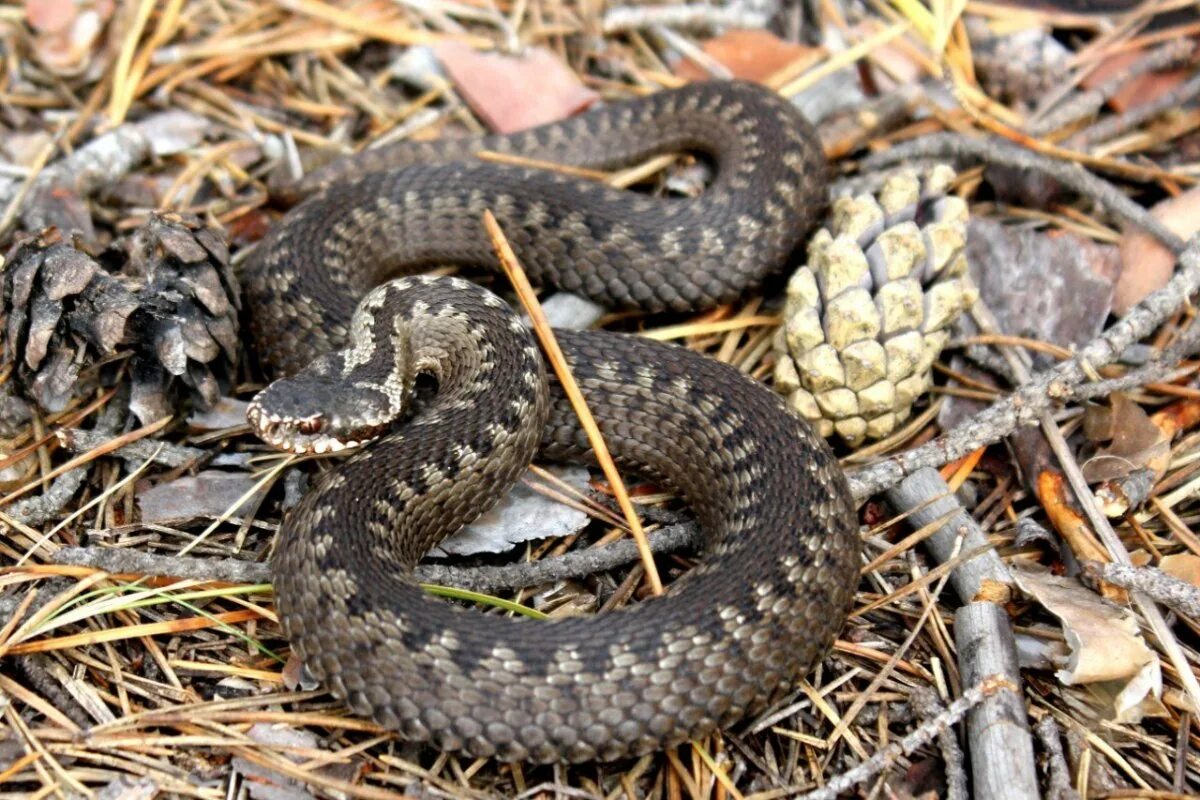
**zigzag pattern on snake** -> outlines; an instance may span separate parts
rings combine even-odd
[[[823,204],[824,164],[811,127],[784,99],[751,84],[702,83],[599,109],[525,134],[383,148],[339,163],[308,181],[318,193],[288,214],[247,261],[244,279],[257,353],[273,374],[299,376],[274,384],[252,403],[251,418],[265,438],[288,449],[326,449],[388,429],[388,415],[405,406],[414,374],[433,374],[439,391],[431,406],[322,475],[281,526],[272,564],[281,624],[308,668],[357,711],[410,738],[474,755],[536,761],[614,759],[681,742],[757,713],[788,690],[823,655],[843,620],[857,577],[858,530],[845,480],[828,447],[769,390],[728,366],[678,347],[606,332],[558,332],[559,343],[617,462],[677,492],[695,512],[709,543],[701,562],[660,597],[608,614],[541,622],[486,616],[429,598],[412,580],[410,568],[432,545],[495,503],[536,452],[556,461],[588,458],[588,443],[558,384],[548,379],[530,334],[503,301],[460,278],[394,278],[435,264],[494,265],[480,216],[492,209],[531,278],[619,307],[688,310],[731,301],[783,266]],[[469,160],[480,148],[589,167],[615,168],[660,152],[698,151],[716,162],[714,184],[696,200],[655,199],[550,172]]]

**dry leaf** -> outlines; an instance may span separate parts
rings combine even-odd
[[[1160,698],[1162,693],[1161,663],[1156,659],[1145,665],[1128,681],[1115,681],[1092,684],[1089,688],[1095,697],[1107,708],[1112,708],[1112,721],[1124,724],[1136,724],[1146,717],[1165,717],[1168,713]]]
[[[476,113],[495,132],[506,133],[528,129],[538,125],[559,120],[585,109],[598,99],[599,95],[583,85],[577,76],[550,51],[543,48],[531,48],[521,56],[483,53],[461,42],[443,41],[434,46],[435,53],[459,92]]]
[[[1174,271],[1175,257],[1160,243],[1148,234],[1132,230],[1123,235],[1119,245],[1121,271],[1116,283],[1113,300],[1113,312],[1120,316],[1126,313],[1149,294],[1165,285]],[[1200,187],[1194,187],[1183,194],[1160,202],[1151,209],[1151,214],[1181,238],[1187,239],[1200,230]]]
[[[1166,574],[1200,588],[1200,556],[1190,553],[1180,553],[1164,556],[1158,564],[1160,570]]]
[[[1111,304],[1112,286],[1097,266],[1117,258],[1115,246],[1098,245],[1070,233],[1052,237],[1031,228],[1013,228],[991,220],[975,218],[968,225],[967,257],[971,277],[979,288],[981,301],[994,313],[1001,331],[1063,346],[1082,345],[1101,332]],[[984,404],[973,398],[949,396],[944,403],[937,422],[946,430],[975,415]],[[952,368],[988,382],[992,378],[972,368],[961,355],[953,356]],[[1036,369],[1054,364],[1053,357],[1031,352]],[[975,333],[975,326],[966,315],[958,324],[964,333]]]
[[[912,49],[892,41],[887,41],[871,48],[870,60],[879,67],[871,70],[875,79],[882,88],[919,84],[926,75],[927,64],[917,59]],[[869,18],[852,26],[848,37],[850,41],[863,41],[880,34],[884,28],[877,19]]]
[[[1157,655],[1146,645],[1140,634],[1136,618],[1127,610],[1096,595],[1074,579],[1056,576],[1044,571],[1019,566],[1012,571],[1019,588],[1038,602],[1061,621],[1070,654],[1056,672],[1056,677],[1066,685],[1089,684],[1105,705],[1108,717],[1134,723],[1144,715],[1156,712],[1162,689],[1160,667]]]
[[[1146,104],[1155,100],[1174,89],[1191,75],[1190,68],[1181,68],[1174,70],[1144,74],[1133,78],[1125,82],[1109,101],[1110,107],[1119,112],[1124,112]],[[1128,50],[1113,55],[1105,59],[1082,80],[1082,88],[1090,89],[1103,84],[1146,55],[1145,50]]]
[[[78,75],[89,66],[90,57],[105,24],[115,9],[112,0],[96,0],[92,2],[72,0],[29,0],[25,3],[26,19],[35,32],[33,47],[39,61],[50,70],[62,76]]]
[[[26,20],[31,27],[41,33],[51,33],[64,31],[73,24],[79,13],[79,9],[75,0],[25,0]]]
[[[709,56],[727,68],[734,77],[760,82],[801,60],[806,60],[814,63],[822,57],[823,49],[806,47],[784,41],[766,30],[732,30],[704,42],[702,49]],[[688,80],[703,80],[711,77],[707,71],[685,57],[677,66],[675,74]]]
[[[303,661],[296,652],[292,650],[281,671],[283,685],[290,690],[312,691],[321,685],[308,671],[305,667]]]
[[[1055,674],[1065,685],[1073,685],[1131,678],[1156,656],[1141,639],[1136,620],[1130,612],[1096,595],[1076,580],[1028,568],[1017,568],[1013,573],[1019,588],[1060,619],[1070,652],[1067,661]]]
[[[1153,564],[1153,558],[1149,552],[1142,548],[1138,548],[1129,552],[1130,563],[1135,566],[1145,566]]]
[[[1112,480],[1123,477],[1140,468],[1150,468],[1156,471],[1160,466],[1164,467],[1170,448],[1169,440],[1139,405],[1120,394],[1113,394],[1111,408],[1106,411],[1099,407],[1090,407],[1086,416],[1105,419],[1102,432],[1097,431],[1098,422],[1085,422],[1085,429],[1094,441],[1112,441],[1107,447],[1101,449],[1082,465],[1083,474],[1089,483]]]

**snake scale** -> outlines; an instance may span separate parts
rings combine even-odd
[[[617,462],[673,490],[693,509],[706,535],[706,554],[663,595],[611,613],[538,622],[486,615],[433,599],[416,585],[410,569],[432,545],[495,503],[534,455],[571,462],[589,457],[588,442],[558,383],[549,378],[531,334],[504,301],[466,280],[414,275],[431,265],[495,266],[480,217],[491,209],[534,283],[551,284],[614,307],[649,311],[702,309],[732,300],[784,265],[825,202],[825,165],[814,132],[793,106],[769,91],[741,82],[710,82],[616,103],[526,133],[392,146],[357,154],[311,175],[303,188],[315,193],[284,216],[247,261],[244,280],[257,354],[278,380],[254,399],[248,415],[264,440],[293,451],[327,451],[379,437],[321,475],[281,525],[272,563],[280,623],[307,668],[356,711],[409,738],[477,756],[541,762],[615,759],[686,741],[757,713],[784,694],[825,653],[845,617],[858,575],[858,533],[845,478],[828,447],[769,390],[728,365],[675,346],[612,332],[557,332],[559,344]],[[619,168],[662,152],[696,152],[716,164],[712,185],[696,199],[656,198],[553,172],[474,159],[480,149],[599,169]],[[410,421],[392,426],[418,373],[434,376],[437,396]]]

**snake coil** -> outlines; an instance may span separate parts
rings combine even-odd
[[[486,208],[495,214],[531,278],[616,306],[651,311],[701,309],[732,300],[784,265],[823,204],[825,164],[805,119],[777,95],[747,83],[701,83],[609,106],[523,134],[394,146],[361,154],[315,174],[305,187],[316,192],[278,224],[247,262],[244,278],[258,355],[279,380],[253,401],[249,418],[265,439],[286,449],[327,451],[380,437],[322,475],[282,524],[272,565],[281,624],[306,666],[352,708],[409,738],[477,756],[544,762],[620,758],[679,743],[753,715],[784,694],[825,652],[845,617],[857,577],[858,535],[846,480],[827,446],[769,390],[727,365],[678,347],[611,332],[558,332],[559,343],[617,462],[672,489],[693,508],[706,535],[706,555],[663,596],[611,613],[538,622],[479,614],[431,599],[414,582],[410,569],[432,545],[491,506],[538,452],[552,460],[586,460],[591,450],[560,387],[547,375],[531,335],[501,299],[462,279],[411,276],[431,264],[490,266],[493,257],[480,220]],[[556,173],[472,160],[483,149],[582,166],[611,169],[662,152],[694,151],[716,162],[714,184],[698,199],[654,199]],[[433,375],[439,390],[430,407],[396,427],[417,374]]]

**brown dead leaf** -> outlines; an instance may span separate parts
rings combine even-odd
[[[766,30],[731,30],[705,42],[702,48],[705,53],[730,70],[733,76],[742,79],[762,82],[771,76],[803,59],[816,61],[824,50],[786,42]],[[680,77],[689,80],[703,80],[711,77],[707,71],[685,57],[677,66],[675,72]]]
[[[281,672],[283,684],[288,690],[303,690],[308,691],[316,688],[320,684],[307,673],[303,661],[298,654],[293,651],[289,655]]]
[[[1176,70],[1148,73],[1134,78],[1125,82],[1109,101],[1110,107],[1119,112],[1124,112],[1153,101],[1172,90],[1191,76],[1190,68],[1181,68]],[[1134,62],[1144,57],[1145,53],[1142,49],[1117,53],[1102,61],[1081,83],[1084,88],[1090,89],[1102,84],[1126,69]]]
[[[251,209],[230,221],[227,226],[230,243],[240,246],[246,246],[262,239],[270,228],[271,218],[261,209]]]
[[[1166,574],[1200,588],[1200,557],[1192,553],[1180,553],[1163,557],[1158,566]]]
[[[26,19],[30,27],[41,33],[61,32],[70,27],[78,16],[80,9],[78,4],[72,0],[26,0],[25,5]]]
[[[873,71],[876,80],[884,87],[892,87],[905,84],[916,85],[925,77],[927,66],[915,57],[912,50],[893,41],[887,41],[872,48],[870,58],[873,63],[878,65],[879,69]],[[879,34],[881,29],[875,20],[866,20],[854,26],[851,41],[863,41]]]
[[[25,4],[26,19],[35,32],[33,48],[40,62],[58,75],[69,76],[78,74],[87,68],[93,50],[99,40],[102,30],[114,11],[113,0],[27,0]]]
[[[1142,666],[1156,657],[1141,638],[1136,621],[1130,613],[1118,605],[1104,600],[1073,578],[1057,576],[1045,571],[1021,567],[1012,571],[1019,588],[1061,621],[1066,640],[1071,650],[1070,656],[1057,673],[1057,677],[1066,685],[1131,678]]]
[[[1175,260],[1169,250],[1148,234],[1131,230],[1122,237],[1119,247],[1122,268],[1114,289],[1113,312],[1121,317],[1149,294],[1165,285],[1173,273]],[[1200,187],[1195,187],[1180,195],[1160,202],[1150,212],[1167,227],[1185,240],[1200,230]]]
[[[565,118],[586,108],[598,99],[599,95],[583,85],[575,74],[550,51],[543,48],[532,48],[520,56],[480,52],[462,42],[444,41],[434,45],[435,53],[463,98],[494,132],[507,133],[523,130]]]
[[[1140,468],[1149,468],[1158,471],[1159,467],[1165,467],[1165,461],[1169,454],[1169,439],[1138,404],[1120,394],[1113,394],[1111,408],[1092,407],[1088,411],[1087,416],[1103,419],[1103,423],[1085,421],[1085,430],[1092,441],[1110,441],[1109,445],[1101,449],[1082,465],[1082,472],[1089,483],[1114,480],[1123,477]]]
[[[1057,576],[1041,570],[1019,566],[1012,571],[1019,588],[1060,620],[1070,653],[1055,675],[1065,685],[1088,684],[1106,707],[1107,714],[1113,719],[1124,722],[1136,722],[1143,716],[1161,712],[1161,667],[1156,655],[1143,640],[1135,617],[1119,605],[1107,601],[1087,589],[1076,579]]]
[[[1172,403],[1158,411],[1150,418],[1158,426],[1168,438],[1172,439],[1181,432],[1200,424],[1200,399],[1192,398],[1188,398]]]

